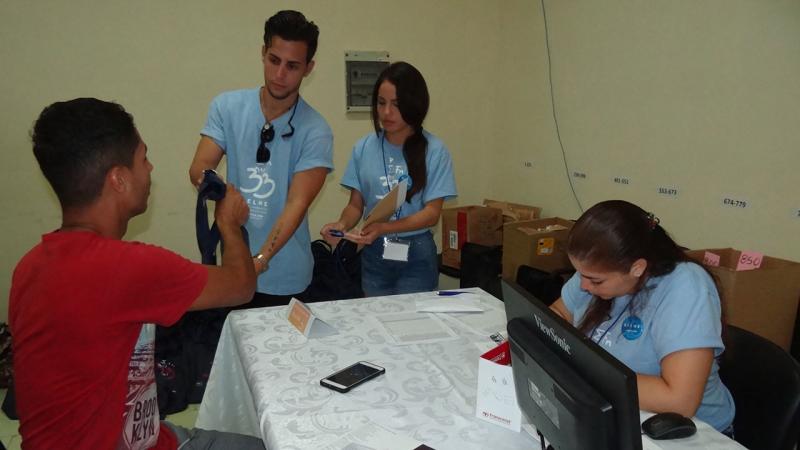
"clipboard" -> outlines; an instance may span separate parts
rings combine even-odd
[[[391,191],[378,202],[367,215],[360,227],[360,229],[372,223],[388,221],[395,212],[401,207],[406,195],[408,182],[404,179],[396,184]]]

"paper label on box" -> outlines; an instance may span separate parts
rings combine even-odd
[[[521,423],[521,412],[518,406],[512,369],[510,365],[510,353],[507,341],[482,355],[479,360],[477,398],[476,403],[476,417],[514,431],[519,432]]]
[[[449,233],[449,248],[452,249],[457,250],[458,248],[458,232],[455,230],[450,230]]]
[[[551,255],[554,253],[555,245],[555,238],[540,238],[537,242],[536,254],[540,256],[545,255]]]
[[[710,252],[706,251],[704,254],[703,260],[703,264],[707,266],[714,267],[718,267],[720,264],[720,256]]]
[[[457,241],[455,249],[460,249],[463,245],[467,238],[467,228],[468,216],[465,211],[458,211],[456,215],[456,219]]]
[[[763,258],[763,253],[752,251],[742,251],[737,264],[736,271],[753,270],[759,268],[762,262]]]

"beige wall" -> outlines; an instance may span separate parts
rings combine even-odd
[[[547,7],[555,101],[560,131],[570,169],[587,174],[587,179],[573,179],[577,195],[584,208],[607,198],[626,198],[656,213],[680,243],[694,248],[724,246],[757,250],[776,256],[800,261],[800,175],[800,2],[731,0],[611,1],[547,1]],[[580,212],[569,189],[551,112],[541,2],[513,2],[514,13],[501,16],[504,41],[519,41],[502,48],[509,74],[503,96],[506,113],[504,133],[498,133],[497,149],[502,156],[492,167],[492,195],[544,206],[544,214],[573,218]],[[749,205],[744,210],[721,205],[724,197],[746,200]],[[656,193],[659,186],[677,188],[678,198],[667,198]],[[613,177],[628,177],[630,185],[614,184]],[[522,167],[525,160],[534,161],[530,170]]]
[[[338,183],[355,139],[371,130],[368,116],[344,114],[344,50],[385,50],[416,65],[426,77],[432,94],[432,109],[426,125],[449,145],[455,161],[461,205],[492,197],[544,206],[546,214],[573,217],[580,213],[570,192],[552,118],[541,5],[535,0],[356,1],[122,2],[10,1],[0,2],[0,152],[2,226],[0,272],[0,320],[4,320],[11,273],[17,260],[45,233],[60,225],[58,203],[35,165],[27,135],[33,121],[46,104],[80,95],[120,101],[135,117],[156,168],[149,212],[133,220],[127,238],[161,244],[196,260],[193,221],[195,197],[186,173],[211,97],[224,90],[258,85],[261,81],[259,52],[264,19],[278,9],[290,7],[302,10],[322,28],[316,69],[303,86],[303,94],[328,120],[335,133],[336,168],[310,213],[312,234],[325,222],[336,218],[347,197]],[[575,185],[584,207],[605,198],[624,197],[655,211],[679,240],[692,247],[726,245],[758,249],[774,255],[800,260],[797,182],[800,104],[800,5],[795,1],[693,0],[651,2],[547,1],[555,98],[562,139],[571,168],[588,174]],[[720,206],[723,195],[746,199],[749,207],[739,210]],[[678,199],[664,199],[653,193],[660,184],[679,188]],[[623,187],[608,181],[615,176],[628,176],[632,184]]]

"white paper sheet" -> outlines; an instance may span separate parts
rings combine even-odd
[[[480,296],[472,293],[461,293],[457,295],[442,296],[432,293],[420,298],[416,300],[416,312],[434,312],[439,313],[462,312],[483,312],[485,309],[481,304]]]
[[[384,329],[392,341],[398,345],[403,345],[423,343],[430,343],[448,340],[457,339],[458,337],[454,331],[438,318],[431,314],[421,314],[414,312],[406,312],[377,315],[374,317]]]
[[[490,308],[486,308],[486,310],[479,314],[473,313],[450,313],[442,316],[450,322],[455,322],[458,327],[465,329],[475,334],[489,336],[495,333],[501,333],[506,335],[505,325],[498,329],[496,324],[500,323],[505,324],[505,312],[501,310]]]

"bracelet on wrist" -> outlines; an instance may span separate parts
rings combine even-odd
[[[268,269],[269,266],[266,258],[262,253],[258,253],[252,257],[254,261],[258,264],[259,269],[257,271],[258,275],[264,272]]]

